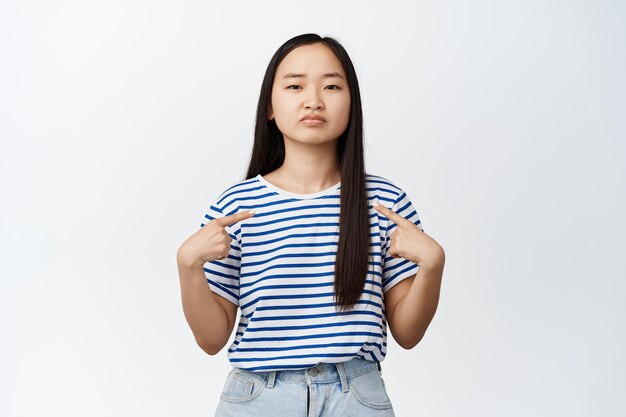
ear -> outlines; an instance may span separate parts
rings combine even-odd
[[[268,120],[272,120],[273,118],[273,113],[271,105],[269,107],[267,116]]]

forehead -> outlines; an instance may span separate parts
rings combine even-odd
[[[281,79],[286,73],[298,73],[310,77],[318,77],[326,73],[338,72],[341,76],[345,78],[343,68],[339,60],[329,48],[322,44],[317,44],[303,45],[294,49],[287,54],[278,66],[276,74],[277,79]]]

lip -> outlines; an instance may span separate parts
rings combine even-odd
[[[311,121],[316,120],[321,122],[325,122],[325,118],[319,115],[316,115],[310,114],[305,116],[300,120],[303,121]]]
[[[306,125],[319,125],[324,123],[326,122],[321,120],[315,119],[305,119],[300,122]]]

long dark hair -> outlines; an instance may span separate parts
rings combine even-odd
[[[348,126],[338,139],[337,152],[341,174],[341,187],[340,232],[335,267],[335,291],[336,307],[343,311],[352,307],[360,299],[369,267],[370,226],[367,197],[365,185],[365,171],[361,98],[355,69],[345,49],[332,37],[322,37],[311,32],[293,37],[278,48],[268,65],[262,84],[256,115],[255,138],[246,179],[272,172],[283,164],[285,156],[284,139],[274,120],[268,120],[267,116],[271,103],[271,92],[276,71],[283,58],[292,50],[298,46],[317,43],[322,43],[332,51],[342,64],[346,75],[350,94],[350,116]]]

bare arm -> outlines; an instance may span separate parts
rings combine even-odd
[[[414,347],[421,341],[435,314],[438,306],[443,269],[443,261],[432,267],[420,267],[416,275],[399,283],[389,290],[385,296],[385,301],[388,314],[388,323],[393,336],[400,346],[408,350]]]
[[[373,204],[376,209],[397,225],[390,237],[391,243],[387,255],[404,258],[419,265],[418,273],[400,282],[388,290],[385,296],[385,305],[387,313],[387,320],[391,331],[398,344],[406,349],[411,349],[421,341],[437,309],[445,259],[445,253],[442,247],[419,227],[411,221],[399,215],[392,210],[382,205]]]
[[[209,261],[228,258],[232,239],[229,234],[225,231],[225,227],[246,219],[254,215],[254,210],[216,218],[212,220],[186,240],[177,251],[176,258],[179,274],[184,314],[198,344],[204,351],[211,355],[218,353],[228,341],[234,326],[238,305],[211,291],[204,270],[204,263]]]
[[[203,265],[199,263],[193,264],[184,261],[177,257],[182,302],[185,317],[194,335],[197,344],[206,352],[211,355],[218,353],[228,341],[233,330],[237,306],[226,300],[221,304],[218,299],[219,295],[213,293],[210,289],[203,269]],[[223,304],[230,305],[228,313]]]

